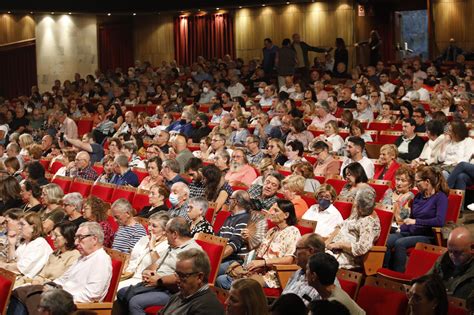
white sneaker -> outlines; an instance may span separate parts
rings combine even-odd
[[[472,211],[474,211],[474,203],[472,203],[468,205],[467,208]]]

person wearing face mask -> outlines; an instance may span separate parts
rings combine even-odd
[[[187,136],[189,136],[190,133],[192,129],[192,125],[191,123],[193,119],[193,114],[189,112],[185,111],[183,111],[180,119],[170,124],[166,129],[170,134],[175,133],[181,133]]]
[[[331,233],[335,230],[336,226],[343,222],[342,216],[338,209],[333,205],[334,202],[337,197],[337,194],[335,190],[332,186],[327,184],[322,184],[319,188],[315,195],[318,202],[317,204],[311,206],[303,215],[302,219],[306,220],[317,221],[318,223],[314,232],[324,238],[328,237]]]
[[[214,97],[217,95],[215,91],[212,90],[210,82],[206,81],[203,81],[202,84],[202,92],[199,99],[198,103],[201,104],[206,104],[210,103],[212,97]]]
[[[467,228],[463,226],[453,229],[449,235],[447,245],[448,251],[439,258],[428,274],[437,274],[441,277],[443,282],[446,287],[448,294],[458,298],[465,299],[474,295],[474,240],[472,232]]]
[[[168,210],[171,217],[181,217],[185,218],[189,223],[190,219],[188,213],[188,201],[190,192],[188,187],[185,183],[179,182],[172,185],[170,192],[169,199],[168,197],[170,203],[172,207]]]
[[[209,119],[207,115],[203,113],[199,113],[195,118],[195,126],[190,130],[189,134],[189,138],[192,139],[193,144],[194,143],[199,143],[201,139],[206,137],[207,136],[208,136],[211,131],[211,130],[208,125],[209,121]]]

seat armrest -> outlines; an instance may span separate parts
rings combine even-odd
[[[78,310],[93,310],[112,309],[113,303],[109,302],[99,302],[95,303],[76,303],[76,306]]]
[[[275,270],[282,290],[285,288],[288,281],[295,271],[299,269],[298,265],[293,264],[291,265],[274,265],[273,268]]]
[[[364,272],[366,276],[374,275],[376,274],[378,269],[382,267],[383,263],[384,256],[387,249],[385,246],[373,246],[369,252],[364,255],[363,260],[363,266]]]

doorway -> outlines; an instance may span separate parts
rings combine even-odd
[[[396,31],[396,48],[398,52],[397,59],[409,58],[417,56],[421,57],[422,60],[427,60],[429,57],[428,34],[428,17],[427,10],[415,10],[413,11],[399,11],[395,12],[397,24]]]

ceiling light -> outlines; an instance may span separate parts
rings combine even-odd
[[[67,14],[71,15],[73,13],[70,12]]]
[[[56,12],[51,12],[52,15],[56,14],[54,13]]]
[[[138,14],[134,13],[133,12],[133,16],[136,16]]]
[[[239,9],[242,9],[242,6],[239,6]]]
[[[289,3],[291,2],[286,2],[287,5],[291,4]]]
[[[111,16],[111,13],[107,13],[107,16]]]
[[[217,7],[216,10],[219,10],[221,8]]]
[[[267,5],[263,4],[262,3],[262,7],[265,7]]]
[[[9,14],[11,14],[11,11],[6,12]]]

